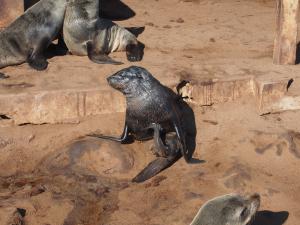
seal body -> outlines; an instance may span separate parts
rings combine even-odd
[[[154,136],[156,145],[160,157],[155,161],[149,164],[133,181],[137,182],[141,182],[151,177],[174,163],[179,157],[184,156],[185,160],[189,161],[191,156],[185,142],[186,134],[183,124],[183,119],[181,113],[180,105],[181,97],[168,88],[164,86],[145,69],[141,67],[133,66],[121,70],[108,78],[108,83],[114,88],[120,91],[125,95],[127,104],[125,124],[123,133],[120,138],[111,137],[100,135],[89,135],[91,136],[127,143],[130,138],[141,141],[150,139]],[[174,132],[175,136],[166,135],[162,138],[161,131],[165,134]]]
[[[30,65],[32,67],[38,70],[42,70],[46,68],[48,64],[44,55],[43,54],[44,51],[57,36],[61,28],[62,28],[66,5],[66,0],[42,0],[25,11],[25,13],[19,17],[8,27],[1,32],[0,33],[0,69],[7,66],[20,64],[27,61]]]
[[[260,197],[257,193],[250,196],[246,197],[236,194],[228,194],[230,195],[225,195],[217,197],[209,201],[202,206],[195,217],[190,225],[246,225],[251,219],[254,215],[258,209],[260,204]]]
[[[117,62],[108,57],[109,53],[117,51],[126,51],[128,60],[133,61],[140,61],[142,57],[143,45],[138,42],[136,36],[125,29],[121,27],[109,20],[99,18],[99,0],[70,0],[67,6],[63,29],[64,40],[70,52],[75,55],[84,56],[88,56],[93,62],[103,64],[101,63],[120,64],[122,63]]]

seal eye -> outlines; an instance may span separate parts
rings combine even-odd
[[[141,74],[136,74],[136,77],[140,79],[144,79],[143,78]]]
[[[242,218],[245,218],[247,215],[247,207],[245,207],[242,211],[240,215],[241,215]]]

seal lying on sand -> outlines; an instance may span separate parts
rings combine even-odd
[[[246,225],[251,219],[254,215],[258,209],[260,204],[260,197],[258,194],[254,194],[248,197],[244,197],[236,194],[230,194],[228,195],[220,196],[213,199],[204,204],[200,209],[190,225]]]
[[[0,68],[12,65],[22,64],[20,63],[28,62],[31,67],[37,70],[43,70],[47,68],[48,63],[45,56],[43,55],[44,51],[57,36],[61,28],[62,28],[65,11],[66,3],[67,0],[41,0],[29,9],[22,15],[15,20],[11,25],[0,33]]]
[[[114,61],[107,55],[110,53],[116,51],[126,51],[128,61],[138,61],[142,60],[144,45],[137,41],[136,36],[124,28],[121,27],[109,20],[99,18],[99,0],[69,0],[66,11],[63,29],[64,40],[70,52],[75,55],[84,56],[88,56],[91,61],[101,64],[107,63],[108,64],[121,64],[121,62]]]
[[[157,128],[163,130],[166,134],[170,132],[176,132],[175,140],[176,144],[174,146],[174,137],[168,140],[172,141],[166,146],[162,147],[163,151],[168,152],[167,158],[162,156],[147,166],[142,174],[140,174],[132,181],[140,182],[148,179],[173,163],[178,159],[178,153],[180,150],[180,156],[184,156],[185,160],[189,161],[191,157],[185,141],[186,137],[186,133],[183,127],[180,106],[181,97],[173,92],[172,90],[164,86],[149,73],[146,69],[136,66],[132,66],[121,70],[108,78],[108,83],[114,88],[122,92],[126,97],[127,103],[125,124],[123,133],[120,138],[98,135],[88,135],[91,136],[98,137],[103,139],[107,139],[124,143],[128,143],[132,137],[136,140],[147,140],[153,138],[153,123],[162,126]],[[155,135],[156,140],[155,142],[156,146],[162,146],[160,138],[160,135]],[[169,149],[179,145],[178,149]]]

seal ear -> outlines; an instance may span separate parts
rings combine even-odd
[[[146,27],[127,27],[129,28],[124,28],[126,29],[131,33],[135,35],[137,37],[142,33],[144,32],[145,28]]]

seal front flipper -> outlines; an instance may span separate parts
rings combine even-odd
[[[180,152],[176,154],[178,155],[170,156],[168,158],[160,157],[157,158],[146,166],[137,176],[132,179],[132,182],[140,183],[145,181],[151,178],[159,173],[164,170],[173,165],[181,156]]]
[[[100,138],[100,139],[104,139],[114,141],[119,142],[123,144],[132,142],[132,140],[129,135],[129,130],[127,125],[125,124],[123,132],[120,138],[108,136],[103,135],[91,134],[85,136]]]
[[[163,130],[161,125],[157,123],[152,123],[151,127],[152,127],[154,131],[153,140],[154,138],[155,149],[155,153],[157,156],[164,157],[166,158],[169,154],[169,149],[164,144],[161,138],[161,133]]]
[[[97,53],[95,50],[93,43],[90,41],[89,41],[86,43],[87,47],[87,53],[90,60],[98,64],[107,64],[120,65],[124,63],[120,62],[119,62],[112,59],[107,55],[104,53]]]
[[[27,61],[31,67],[39,71],[47,69],[48,63],[43,53],[46,48],[50,45],[51,41],[49,38],[45,37],[37,45],[34,49],[31,49],[29,56],[27,60]]]

